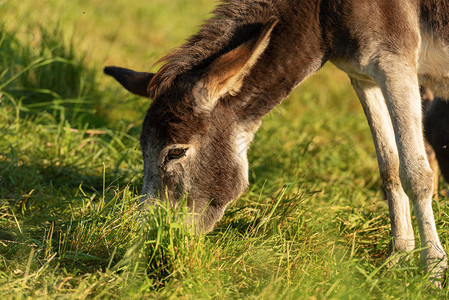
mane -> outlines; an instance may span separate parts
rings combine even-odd
[[[202,25],[198,33],[192,36],[182,45],[158,61],[156,64],[163,64],[162,66],[153,77],[148,86],[148,92],[153,99],[172,85],[175,80],[179,75],[194,71],[205,67],[209,64],[216,58],[225,53],[237,47],[254,36],[271,17],[278,14],[275,6],[272,1],[266,0],[229,0],[227,1],[222,1],[213,12],[213,16]]]

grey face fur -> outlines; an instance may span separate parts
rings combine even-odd
[[[142,199],[145,203],[152,203],[145,198],[164,198],[168,196],[171,202],[175,202],[187,195],[188,206],[195,212],[195,220],[198,230],[204,232],[210,231],[215,223],[221,218],[227,205],[238,196],[247,186],[247,172],[246,147],[242,149],[242,144],[248,144],[252,136],[251,131],[239,145],[237,135],[248,129],[236,119],[235,111],[226,107],[221,107],[214,112],[197,114],[191,110],[191,114],[197,118],[186,123],[184,119],[176,119],[176,113],[171,114],[169,118],[170,122],[158,117],[145,119],[141,140],[141,146],[144,159],[144,174],[142,194],[146,197]],[[158,108],[155,102],[149,112],[149,116],[153,115],[153,110]],[[196,122],[194,131],[191,122]]]
[[[206,22],[198,33],[162,60],[164,64],[156,74],[140,73],[116,67],[106,67],[105,73],[115,77],[124,87],[134,93],[155,99],[144,120],[141,142],[145,164],[143,193],[150,197],[168,195],[172,202],[187,194],[199,229],[206,232],[220,219],[226,206],[242,192],[247,184],[246,149],[262,118],[300,83],[316,71],[327,61],[331,61],[348,74],[364,109],[373,137],[383,183],[389,202],[392,237],[391,246],[392,252],[413,250],[415,243],[410,214],[409,199],[413,203],[423,247],[421,254],[422,261],[435,278],[442,278],[447,264],[447,258],[439,239],[432,210],[432,195],[433,175],[425,156],[419,88],[420,84],[434,89],[437,96],[448,97],[449,90],[449,4],[442,0],[331,0],[228,0],[217,8],[213,17]]]
[[[198,231],[205,232],[210,231],[215,223],[221,218],[228,204],[239,196],[248,184],[248,164],[246,153],[253,136],[259,125],[259,119],[244,119],[246,109],[229,99],[239,93],[244,79],[268,46],[271,33],[278,21],[273,17],[266,24],[258,26],[240,45],[214,58],[207,66],[185,76],[181,75],[173,79],[174,83],[161,90],[161,84],[154,85],[154,81],[160,80],[165,74],[134,73],[129,70],[113,67],[106,68],[105,72],[113,76],[132,92],[135,87],[154,86],[153,96],[154,100],[144,120],[141,137],[141,146],[144,163],[143,193],[142,205],[147,205],[156,199],[168,197],[172,204],[186,196],[188,205],[192,210]],[[143,94],[139,89],[137,94]]]

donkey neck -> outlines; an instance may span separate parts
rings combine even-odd
[[[247,77],[239,94],[235,97],[228,97],[225,101],[234,105],[241,102],[240,119],[250,122],[259,120],[290,94],[293,89],[308,77],[313,74],[324,64],[326,55],[321,36],[319,1],[306,1],[297,3],[301,1],[294,1],[296,5],[291,5],[287,9],[279,11],[279,23],[273,31],[268,48]]]

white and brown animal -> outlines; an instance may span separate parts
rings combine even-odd
[[[435,278],[442,278],[447,264],[447,258],[439,239],[432,210],[433,173],[426,158],[423,136],[419,85],[430,87],[439,97],[449,99],[449,1],[436,0],[228,0],[221,4],[197,34],[193,35],[185,44],[162,59],[163,65],[156,74],[138,72],[116,67],[105,67],[105,73],[114,77],[130,92],[154,99],[143,122],[141,141],[144,164],[143,194],[147,200],[167,195],[173,202],[188,194],[188,204],[193,207],[198,228],[203,231],[210,231],[223,214],[227,206],[241,194],[248,184],[248,164],[246,152],[263,116],[284,99],[299,84],[322,67],[329,60],[348,74],[365,112],[373,136],[381,176],[388,199],[391,224],[392,251],[412,251],[416,245],[411,221],[409,200],[413,203],[422,244],[421,260]]]

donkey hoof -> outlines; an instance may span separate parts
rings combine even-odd
[[[429,275],[429,280],[433,286],[434,286],[439,289],[443,288],[445,281],[445,275],[447,268],[448,260],[445,254],[444,256],[435,258],[426,257],[424,262],[425,266],[425,270]]]

